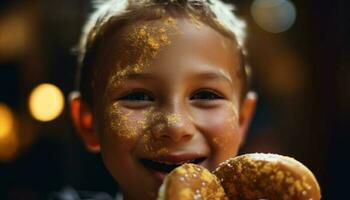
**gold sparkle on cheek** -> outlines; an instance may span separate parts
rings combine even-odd
[[[163,154],[167,152],[167,150],[165,146],[162,141],[157,139],[153,133],[155,131],[150,129],[154,126],[154,120],[160,119],[160,117],[159,113],[154,111],[154,107],[151,107],[141,112],[142,116],[141,117],[137,122],[137,129],[140,131],[142,139],[142,144],[143,142],[145,152],[150,156],[156,156],[160,154]],[[165,128],[161,127],[157,127],[162,130]]]
[[[145,133],[144,131],[143,139],[144,149],[147,154],[152,157],[156,157],[160,155],[168,153],[168,150],[163,140],[160,140],[156,138],[148,131],[146,131]]]
[[[145,131],[147,128],[147,124],[145,119],[143,118],[137,121],[138,126],[142,129],[141,130]]]
[[[133,111],[129,111],[125,113],[121,111],[121,106],[119,102],[114,103],[108,107],[107,112],[107,125],[112,132],[123,138],[131,139],[136,137],[137,135],[137,131],[135,127],[133,127],[131,122],[130,117],[133,113]]]
[[[238,127],[238,116],[239,118],[238,110],[237,106],[232,102],[226,102],[226,108],[229,113],[229,114],[227,118],[227,122],[229,123],[230,127],[230,128],[235,129]]]
[[[228,106],[232,112],[234,117],[237,117],[239,113],[238,112],[238,105],[237,104],[233,102],[229,102],[228,105]]]

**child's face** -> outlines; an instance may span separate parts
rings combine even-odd
[[[94,128],[98,135],[98,139],[104,162],[108,170],[119,184],[126,199],[154,199],[158,189],[164,177],[171,169],[185,162],[194,162],[212,170],[221,162],[236,155],[243,138],[242,124],[240,120],[240,103],[241,79],[237,76],[240,63],[239,53],[235,42],[231,39],[226,37],[208,25],[200,23],[194,19],[166,17],[155,21],[138,22],[122,29],[121,33],[115,34],[108,38],[100,50],[96,64],[104,68],[98,75],[94,101],[95,105],[93,113]]]

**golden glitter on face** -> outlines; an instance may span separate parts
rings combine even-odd
[[[114,102],[108,107],[107,126],[112,132],[117,134],[120,137],[128,139],[132,139],[137,137],[141,134],[143,138],[146,151],[153,155],[158,155],[166,152],[163,141],[158,139],[159,135],[165,134],[166,128],[170,126],[177,126],[177,124],[181,122],[181,116],[177,114],[165,114],[160,112],[154,111],[154,107],[151,107],[146,110],[142,111],[142,118],[136,121],[137,126],[132,126],[129,124],[133,124],[131,117],[134,111],[122,111],[122,107],[120,102]]]
[[[173,125],[174,125],[178,124],[181,120],[181,119],[180,115],[176,114],[168,114],[170,115],[166,115],[166,121],[168,126]]]
[[[115,102],[108,108],[107,125],[113,132],[117,132],[118,136],[129,139],[133,138],[137,136],[137,132],[135,127],[131,127],[128,125],[130,120],[130,115],[132,115],[133,111],[129,111],[125,113],[122,112],[120,103],[119,102]]]
[[[233,102],[226,102],[226,105],[228,110],[230,114],[228,118],[227,119],[227,120],[231,127],[232,128],[236,129],[238,126],[239,114],[238,109],[238,105]]]
[[[157,111],[155,111],[153,107],[151,107],[144,111],[142,111],[143,117],[140,121],[139,119],[137,123],[138,124],[142,127],[143,130],[150,130],[151,126],[156,126],[164,128],[167,127],[174,125],[175,125],[181,122],[181,116],[178,114],[173,113],[169,114],[164,113]]]
[[[145,137],[145,144],[147,147],[147,151],[148,151],[153,154],[158,154],[162,152],[162,148],[164,148],[164,141],[159,139],[162,135],[166,134],[166,128],[172,126],[177,126],[178,123],[180,123],[181,119],[180,115],[176,114],[166,114],[159,112],[155,111],[151,108],[146,111],[143,111],[143,119],[139,120],[137,123],[141,125],[143,132],[148,135],[146,136]]]
[[[157,156],[166,154],[170,151],[165,147],[164,141],[155,139],[152,135],[148,134],[144,134],[142,138],[143,140],[144,150],[146,154],[150,157],[157,157]]]
[[[141,119],[137,121],[137,124],[141,130],[142,134],[143,133],[142,137],[144,148],[148,155],[153,156],[167,152],[167,150],[164,146],[162,141],[160,140],[156,140],[152,132],[152,125],[154,126],[155,122],[153,122],[159,120],[160,113],[155,112],[153,107],[151,107],[146,110],[142,111],[142,117]]]
[[[175,126],[177,126],[181,121],[181,116],[177,114],[166,114],[159,112],[154,112],[150,114],[149,119],[151,119],[149,125],[156,127],[156,129],[153,134],[160,135],[158,134],[162,134],[162,132],[164,132],[166,127]]]
[[[157,24],[153,24],[149,22],[134,26],[132,31],[128,32],[125,37],[123,37],[128,47],[123,54],[127,54],[121,56],[121,59],[118,63],[108,81],[107,86],[107,90],[115,88],[122,86],[128,76],[133,73],[140,73],[145,71],[150,66],[152,62],[158,54],[161,49],[171,44],[171,40],[169,38],[169,34],[176,34],[177,26],[177,21],[173,17],[167,16]]]
[[[145,67],[144,63],[140,63],[142,62],[126,66],[125,68],[116,70],[115,74],[112,76],[111,77],[108,82],[108,89],[113,88],[115,88],[122,85],[129,74],[134,73],[139,73],[144,71]]]
[[[103,159],[108,169],[119,184],[129,199],[154,199],[150,192],[157,193],[161,181],[159,177],[142,164],[141,159],[171,162],[168,157],[178,155],[195,159],[199,156],[206,158],[202,166],[211,170],[228,157],[236,155],[240,140],[239,132],[231,124],[238,124],[237,115],[238,104],[228,102],[235,102],[231,95],[236,96],[236,89],[231,84],[226,84],[216,76],[212,77],[202,76],[208,74],[218,74],[222,71],[233,76],[230,69],[235,67],[234,46],[232,41],[205,24],[198,30],[189,19],[180,17],[175,19],[167,16],[160,19],[138,22],[128,26],[109,39],[101,52],[98,64],[105,67],[100,77],[103,81],[96,96],[97,105],[103,108],[94,119],[100,119],[98,127],[106,126],[100,134],[101,148]],[[223,99],[216,98],[212,99],[207,94],[207,88],[220,95]],[[223,48],[220,41],[228,42],[229,48]],[[229,124],[228,118],[235,122]],[[195,94],[199,97],[192,98]]]

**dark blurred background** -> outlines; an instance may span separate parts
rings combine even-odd
[[[241,153],[252,152],[271,152],[291,156],[302,162],[312,170],[320,182],[324,199],[348,199],[349,161],[348,148],[350,136],[346,120],[350,120],[350,42],[350,7],[348,1],[304,0],[254,0],[239,1],[233,1],[237,6],[239,15],[247,19],[249,26],[249,36],[248,40],[249,58],[254,76],[253,87],[259,94],[258,108],[246,141]],[[75,57],[71,50],[77,44],[81,27],[86,16],[91,10],[91,3],[87,0],[0,0],[0,199],[25,199],[29,200],[44,199],[51,191],[58,191],[68,185],[80,190],[104,191],[113,195],[118,188],[103,166],[100,156],[87,153],[75,133],[70,121],[67,100],[68,93],[73,90],[76,66]],[[52,104],[45,102],[43,96],[48,98]],[[40,85],[47,82],[53,85]],[[64,94],[63,100],[60,91]]]

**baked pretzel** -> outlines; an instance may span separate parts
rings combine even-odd
[[[193,164],[184,164],[175,169],[170,173],[168,174],[159,190],[158,200],[228,200],[222,187],[217,177],[205,168],[201,166]]]
[[[193,164],[185,164],[173,170],[165,179],[159,191],[159,195],[158,200],[253,200],[321,200],[321,195],[320,188],[316,179],[310,170],[301,163],[290,157],[273,154],[253,153],[255,154],[247,154],[229,159],[219,165],[219,167],[211,173],[203,167]]]
[[[234,200],[258,200],[262,199],[275,200],[321,200],[321,195],[320,188],[316,179],[312,172],[300,162],[290,157],[273,154],[254,153],[244,155],[229,159],[221,164],[213,173],[218,177],[229,199]]]

